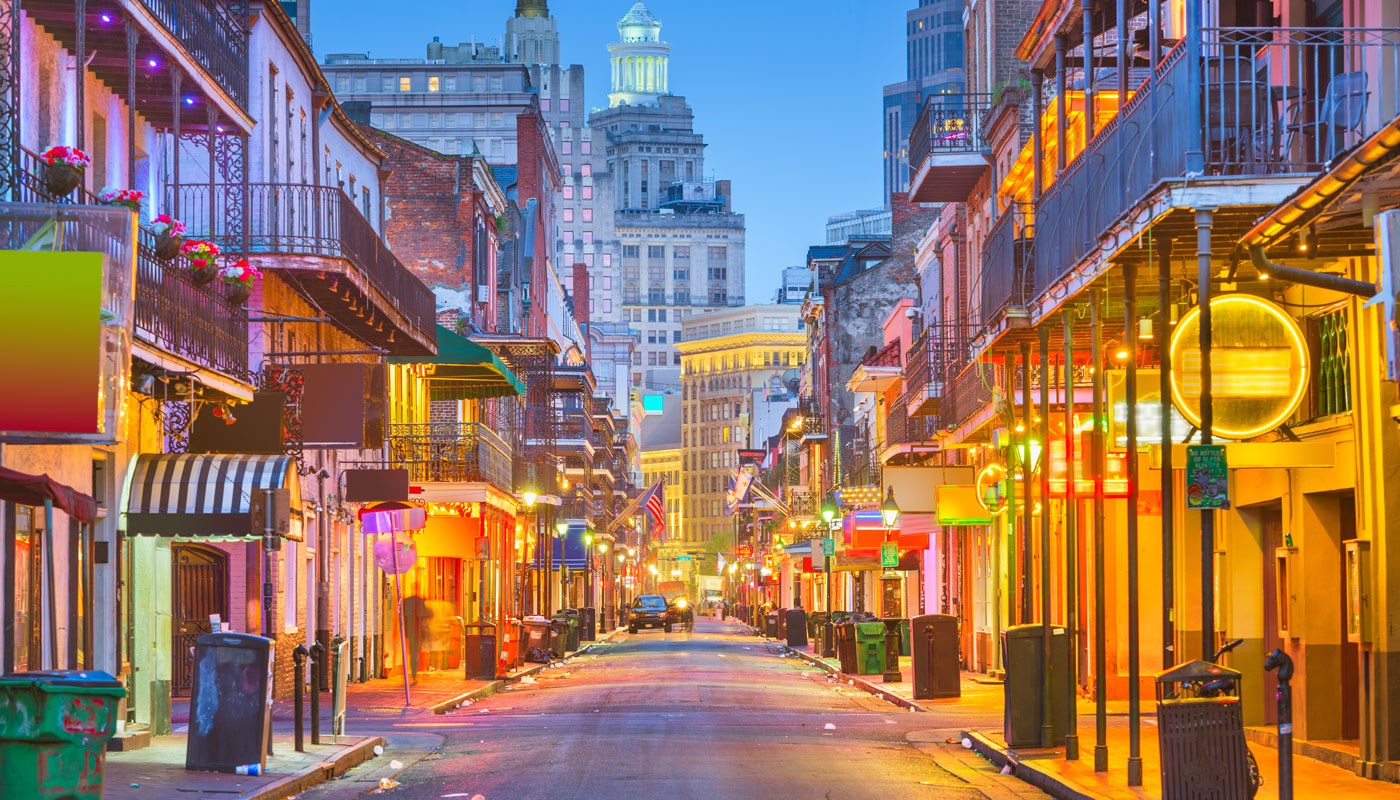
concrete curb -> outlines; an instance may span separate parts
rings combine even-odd
[[[1091,791],[1063,777],[1041,768],[1032,760],[1016,760],[1008,750],[1000,747],[983,734],[975,731],[962,731],[960,737],[971,740],[974,750],[996,766],[1002,768],[1010,764],[1013,776],[1026,783],[1035,787],[1060,800],[1110,800],[1109,796]]]
[[[362,739],[358,742],[335,753],[330,759],[311,766],[252,791],[239,795],[235,800],[283,800],[321,783],[336,777],[372,757],[374,748],[385,744],[385,738],[376,736]]]
[[[517,682],[522,678],[536,675],[550,664],[538,663],[530,667],[524,668],[503,679],[496,680],[475,689],[425,708],[435,715],[443,715],[456,709],[468,700],[474,701],[486,698],[504,689],[506,685]],[[600,643],[609,643],[618,632],[617,628],[601,638],[582,646],[578,650],[568,654],[565,658],[570,658],[584,654]]]
[[[847,681],[866,692],[878,696],[895,705],[918,712],[929,711],[916,703],[867,680],[862,676],[845,674],[824,661],[804,651],[785,646],[787,651],[812,664],[821,668],[830,674],[836,675],[842,680]]]

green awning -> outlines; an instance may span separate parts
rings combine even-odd
[[[473,399],[520,395],[525,391],[523,384],[492,351],[438,324],[436,332],[438,355],[430,357],[392,357],[387,360],[393,364],[429,364],[430,398],[434,400]]]

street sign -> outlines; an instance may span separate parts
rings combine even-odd
[[[692,557],[688,555],[682,555],[677,557],[677,561],[691,561]]]
[[[896,567],[899,562],[899,552],[897,543],[893,542],[886,542],[881,545],[881,567]]]
[[[1224,445],[1193,445],[1187,447],[1187,463],[1186,468],[1188,509],[1208,510],[1229,508],[1228,487],[1228,472]]]
[[[835,540],[829,537],[822,539],[822,556],[833,556],[835,553]]]
[[[736,555],[740,558],[749,558],[752,554],[752,547],[748,544],[741,544],[736,546]]]

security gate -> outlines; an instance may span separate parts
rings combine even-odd
[[[193,648],[198,635],[213,631],[209,616],[218,614],[221,620],[228,620],[228,555],[217,548],[196,544],[173,544],[172,549],[173,574],[172,579],[172,695],[187,696],[191,689],[193,664]]]

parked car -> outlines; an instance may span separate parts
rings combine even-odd
[[[671,632],[672,622],[668,615],[668,606],[664,597],[660,595],[643,595],[635,598],[629,610],[627,624],[629,633],[635,633],[642,628],[662,627],[665,632]]]

